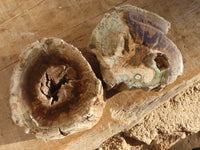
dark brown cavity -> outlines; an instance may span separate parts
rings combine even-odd
[[[51,101],[51,105],[58,101],[58,93],[61,89],[61,86],[68,84],[70,80],[74,80],[73,79],[69,79],[68,74],[69,73],[65,70],[68,69],[66,66],[62,65],[63,66],[53,66],[47,69],[47,71],[46,71],[41,79],[42,81],[41,80],[40,90],[43,95],[45,95],[48,100]],[[68,89],[63,89],[66,90]],[[66,92],[68,92],[67,90]],[[59,81],[56,81],[57,80]]]
[[[81,80],[82,71],[81,73],[82,68],[79,68],[78,64],[72,61],[68,61],[64,58],[58,53],[52,53],[48,54],[42,51],[41,50],[40,54],[36,57],[29,56],[28,60],[31,60],[31,66],[28,67],[24,74],[24,78],[22,88],[22,94],[23,98],[31,111],[33,117],[37,120],[40,125],[46,125],[54,120],[58,118],[61,113],[69,113],[72,109],[76,109],[76,106],[80,100],[80,94],[83,93],[86,89],[82,87],[83,82]],[[59,78],[55,78],[53,73],[48,73],[48,68],[53,67],[65,66],[73,68],[76,75],[72,77],[73,73],[69,71],[64,74]],[[61,99],[62,102],[57,104],[59,98],[58,93],[64,85],[69,83],[73,78],[73,87],[68,95],[72,95],[67,99]],[[47,101],[51,100],[51,107],[43,104],[42,101],[45,99],[38,99],[38,95],[37,91],[41,91],[41,93],[45,96]],[[45,89],[41,90],[43,86],[46,86],[48,92],[44,92]],[[37,87],[38,83],[40,86]],[[43,81],[42,77],[45,79]],[[36,88],[41,88],[39,90]],[[63,90],[68,90],[64,88]]]
[[[166,69],[169,68],[169,63],[165,55],[160,53],[158,53],[156,58],[154,59],[159,70],[161,70],[161,71]]]
[[[169,63],[168,59],[165,54],[157,53],[158,54],[153,53],[149,53],[151,54],[146,55],[142,61],[145,65],[147,67],[151,67],[155,61],[156,63],[157,68],[161,71],[164,70],[165,70],[169,68]]]

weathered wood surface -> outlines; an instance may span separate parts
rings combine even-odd
[[[130,128],[140,120],[153,109],[160,105],[165,101],[179,92],[184,88],[192,84],[200,79],[200,1],[196,0],[174,0],[170,1],[164,0],[138,0],[134,1],[130,0],[59,0],[55,1],[51,0],[31,1],[33,0],[1,0],[0,3],[0,88],[0,150],[18,149],[22,150],[33,149],[66,149],[68,150],[83,149],[87,150],[96,148],[102,142],[111,136],[123,130]],[[167,36],[176,44],[181,51],[184,59],[184,73],[176,82],[160,92],[150,92],[142,90],[138,90],[124,91],[107,100],[106,107],[102,118],[98,124],[90,130],[84,132],[69,136],[61,140],[51,141],[46,143],[40,140],[35,139],[33,135],[28,135],[24,134],[24,129],[14,125],[10,117],[9,98],[9,89],[10,79],[14,65],[21,50],[25,46],[29,43],[33,42],[42,37],[55,36],[61,38],[79,48],[85,53],[88,41],[91,33],[96,24],[101,20],[103,14],[112,10],[117,5],[131,4],[148,10],[156,13],[163,17],[167,20],[171,22],[172,26]]]

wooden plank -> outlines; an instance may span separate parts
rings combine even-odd
[[[9,59],[6,57],[10,57],[14,55],[18,55],[23,47],[28,44],[33,42],[42,37],[48,37],[55,36],[63,38],[67,41],[71,41],[74,39],[71,36],[65,37],[65,33],[78,37],[83,31],[87,31],[82,28],[76,32],[78,34],[75,34],[72,32],[74,28],[78,27],[86,22],[87,28],[85,29],[90,28],[91,33],[92,29],[96,24],[93,21],[93,27],[92,24],[87,25],[87,21],[95,18],[99,15],[103,16],[102,15],[112,7],[124,1],[118,0],[114,2],[108,1],[100,1],[96,0],[96,1],[91,0],[83,1],[84,0],[78,1],[72,1],[74,0],[68,1],[63,0],[55,1],[50,1],[44,0],[36,4],[33,2],[32,6],[27,6],[22,13],[18,14],[1,24],[0,25],[0,51],[1,49],[0,57],[4,57],[1,59]],[[0,63],[0,68],[2,68],[11,62],[8,60]],[[84,43],[85,43],[84,47],[88,46],[85,38]],[[9,4],[13,2],[8,1]],[[11,57],[10,60],[14,60]],[[99,7],[94,7],[96,5]]]
[[[8,13],[7,9],[13,10],[18,8],[20,1],[15,1],[16,4],[11,7],[9,3],[14,3],[14,0],[9,0],[8,3],[1,0],[2,6],[4,8],[0,14],[5,14],[5,16],[0,18],[1,23],[0,26],[0,52],[0,105],[0,149],[42,149],[94,149],[102,142],[111,136],[125,129],[129,128],[138,122],[145,115],[182,90],[200,79],[200,2],[197,0],[176,0],[170,1],[164,0],[151,0],[147,1],[143,0],[129,1],[115,0],[106,0],[102,1],[94,0],[83,0],[69,1],[63,0],[51,1],[45,0],[38,3],[30,1],[24,1],[23,6],[16,12]],[[8,102],[9,94],[9,79],[11,75],[13,67],[22,48],[27,44],[33,42],[41,37],[56,36],[62,38],[66,41],[71,43],[85,52],[90,34],[95,26],[100,20],[105,12],[110,11],[113,7],[129,3],[156,13],[171,22],[172,26],[168,36],[178,47],[183,55],[184,65],[184,73],[176,82],[160,92],[148,92],[140,89],[136,90],[124,91],[107,100],[106,107],[102,118],[98,124],[90,130],[69,136],[61,140],[51,141],[46,143],[40,140],[34,139],[34,136],[24,134],[22,129],[13,124],[10,118],[10,111]],[[123,116],[121,118],[115,116]],[[6,18],[6,16],[11,16]]]

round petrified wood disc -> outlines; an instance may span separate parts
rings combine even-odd
[[[168,31],[170,27],[170,23],[163,18],[154,13],[149,12],[145,10],[129,5],[124,5],[126,6],[116,7],[114,11],[105,15],[101,21],[93,31],[91,37],[89,45],[89,49],[96,55],[98,60],[100,64],[101,72],[104,80],[108,86],[113,87],[122,83],[131,88],[139,88],[160,89],[171,83],[175,81],[178,76],[182,74],[183,70],[183,63],[182,56],[180,52],[174,43],[169,39],[165,35]]]
[[[78,49],[58,38],[44,38],[27,46],[19,58],[19,61],[15,67],[11,80],[10,97],[10,104],[12,112],[12,118],[14,122],[20,126],[26,126],[26,133],[35,133],[37,138],[41,138],[45,140],[58,139],[62,138],[67,135],[89,129],[98,122],[102,114],[104,106],[102,83],[96,77],[89,64]]]

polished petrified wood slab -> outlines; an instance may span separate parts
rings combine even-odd
[[[100,0],[91,0],[69,1],[64,0],[52,1],[44,0],[38,1],[26,0],[13,0],[5,1],[1,0],[0,11],[0,34],[1,32],[0,41],[1,41],[0,48],[1,51],[0,56],[0,132],[0,149],[43,149],[93,149],[97,147],[105,140],[111,136],[134,125],[153,109],[160,105],[171,97],[175,95],[189,85],[194,83],[200,79],[200,8],[200,4],[198,0],[181,0],[183,1],[176,0],[172,1],[162,0],[151,0],[147,1],[141,0],[134,1],[112,0],[98,1]],[[145,9],[154,12],[163,17],[171,23],[171,28],[166,36],[173,41],[180,50],[183,56],[184,70],[183,75],[174,83],[170,85],[161,92],[153,92],[145,91],[140,89],[136,90],[124,91],[117,94],[108,99],[104,111],[103,116],[97,125],[87,131],[68,136],[61,140],[57,140],[44,143],[43,141],[35,139],[33,135],[28,135],[24,134],[24,129],[17,126],[12,122],[8,99],[9,99],[9,91],[10,79],[14,65],[22,49],[28,44],[33,42],[42,37],[50,37],[55,36],[63,39],[67,42],[72,44],[81,50],[96,71],[98,69],[93,56],[87,54],[86,49],[92,31],[97,24],[102,18],[104,13],[111,11],[115,7],[126,4],[131,4]]]

